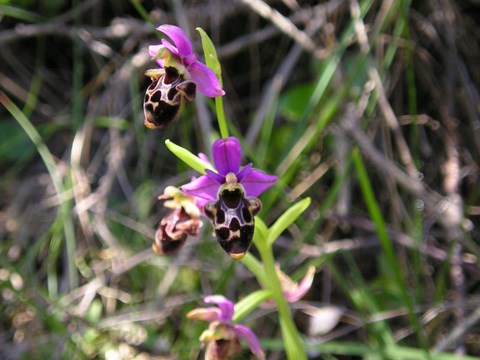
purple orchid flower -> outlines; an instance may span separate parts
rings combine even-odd
[[[209,328],[202,333],[200,339],[204,344],[208,343],[205,356],[205,360],[211,360],[215,359],[219,360],[228,359],[241,351],[239,339],[245,340],[251,351],[257,358],[261,360],[265,359],[265,355],[254,332],[246,326],[241,324],[233,324],[232,320],[234,313],[234,303],[220,295],[206,296],[204,301],[209,304],[215,304],[219,307],[202,308],[198,308],[191,311],[187,314],[187,318],[206,321],[210,322]]]
[[[261,201],[256,197],[273,185],[278,178],[253,168],[251,163],[241,169],[240,164],[242,153],[239,140],[234,137],[229,138],[216,140],[213,145],[213,158],[216,172],[205,168],[206,175],[200,177],[181,187],[186,194],[200,199],[199,204],[203,205],[205,215],[211,220],[217,240],[221,246],[233,260],[242,259],[248,251],[253,239],[255,225],[254,218],[261,209]]]
[[[206,175],[197,178],[186,184],[181,187],[186,194],[200,198],[201,203],[205,204],[208,201],[217,199],[218,191],[221,185],[226,183],[227,174],[231,173],[235,175],[238,183],[242,185],[246,196],[253,197],[257,197],[263,192],[273,185],[277,180],[276,176],[270,175],[252,167],[251,163],[240,169],[240,164],[242,153],[240,142],[237,138],[233,137],[216,140],[212,146],[213,160],[217,172],[206,169]]]
[[[204,64],[198,60],[198,54],[193,52],[191,43],[181,28],[173,25],[161,25],[156,29],[166,35],[171,39],[172,43],[162,38],[161,44],[149,46],[149,53],[157,62],[160,67],[164,69],[171,67],[175,68],[186,80],[190,80],[196,83],[199,91],[207,97],[212,97],[223,96],[225,93],[221,87],[218,79],[214,72]]]

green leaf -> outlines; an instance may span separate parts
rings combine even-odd
[[[193,169],[197,171],[202,174],[206,174],[205,170],[208,169],[214,171],[216,171],[211,164],[204,161],[197,156],[192,153],[188,150],[178,145],[177,145],[168,139],[165,142],[168,149],[181,160]]]
[[[222,85],[221,70],[221,66],[218,60],[216,50],[213,43],[207,33],[201,28],[197,27],[196,29],[200,34],[202,42],[202,47],[204,52],[206,64],[210,69],[214,71],[220,82],[220,85]]]
[[[234,324],[239,321],[255,309],[262,303],[267,300],[271,298],[272,294],[270,290],[258,290],[250,294],[241,300],[235,305],[235,309],[233,319]]]
[[[311,198],[306,198],[292,206],[281,215],[279,219],[271,226],[268,232],[267,240],[267,244],[271,246],[276,239],[280,236],[282,232],[290,226],[309,206],[311,202]]]

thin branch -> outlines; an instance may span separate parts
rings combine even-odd
[[[272,8],[262,0],[243,0],[241,1],[249,6],[260,15],[274,24],[283,32],[294,40],[299,44],[307,51],[319,59],[323,59],[327,54],[324,50],[318,49],[311,37],[296,27],[291,20],[285,17],[276,10]]]

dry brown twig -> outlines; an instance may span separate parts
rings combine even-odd
[[[280,30],[293,39],[307,51],[319,59],[323,59],[328,53],[322,49],[318,49],[315,43],[307,33],[297,28],[292,21],[285,17],[276,10],[272,8],[262,0],[243,0],[241,1],[249,6],[256,12],[263,17],[267,19],[277,26]]]
[[[249,34],[239,36],[230,42],[219,47],[217,51],[219,58],[224,59],[231,57],[242,51],[252,45],[264,42],[281,33],[281,31],[276,25],[271,25],[255,31]],[[324,13],[326,18],[340,11],[344,6],[344,2],[335,0],[320,4],[310,8],[301,8],[297,10],[290,16],[287,19],[295,25],[302,23],[308,24],[311,20],[318,16],[315,14],[320,14]]]

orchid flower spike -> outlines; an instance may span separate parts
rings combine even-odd
[[[206,321],[210,322],[209,328],[201,334],[200,339],[204,345],[207,345],[205,360],[226,360],[240,353],[241,349],[240,344],[240,340],[245,340],[251,351],[258,359],[265,360],[265,355],[254,332],[246,326],[241,324],[233,324],[232,320],[234,313],[234,303],[220,295],[206,296],[204,301],[209,304],[216,304],[218,307],[202,308],[198,308],[191,311],[187,314],[187,318]]]
[[[166,199],[164,206],[173,210],[161,220],[155,234],[155,242],[152,246],[153,251],[158,254],[171,255],[177,252],[184,244],[188,236],[197,236],[202,225],[200,218],[200,210],[195,202],[195,198],[184,194],[181,190],[172,186],[168,186],[164,191],[163,195],[159,196],[160,200]]]

